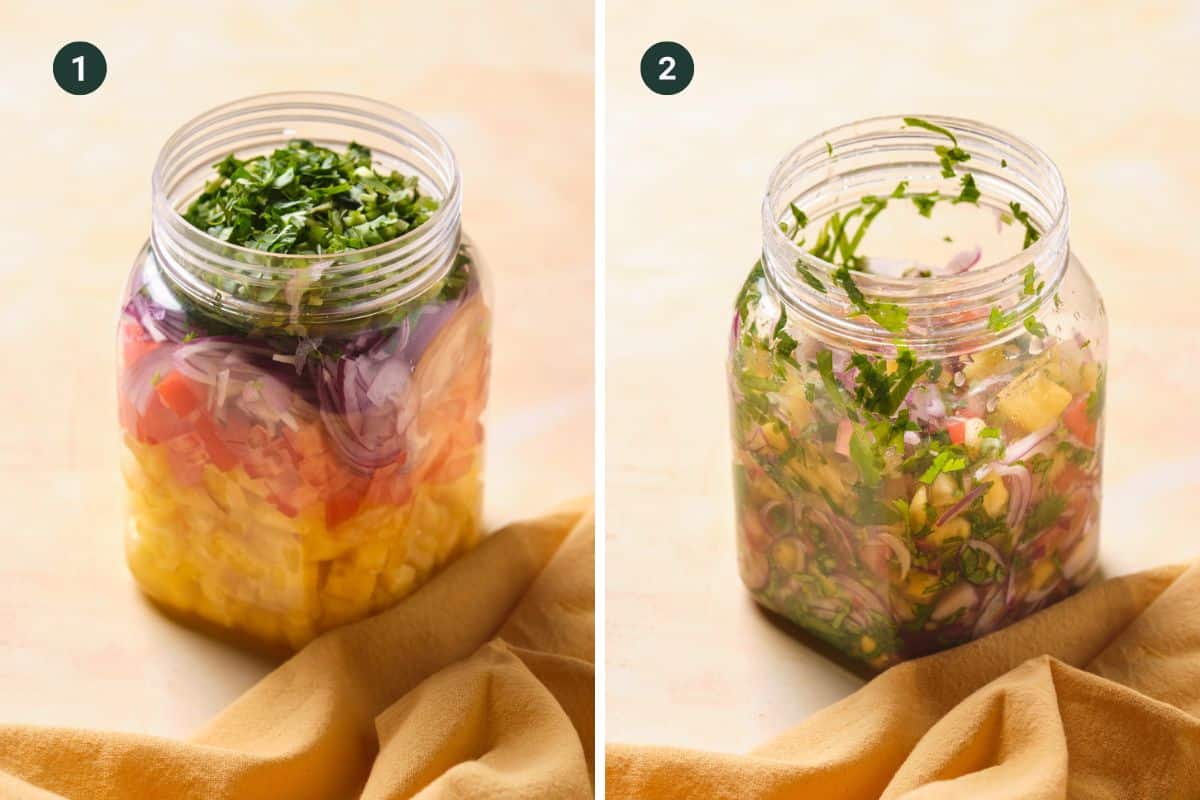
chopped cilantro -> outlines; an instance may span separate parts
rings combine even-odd
[[[824,284],[799,258],[796,262],[795,267],[798,273],[807,284],[816,290],[822,293],[828,293]]]
[[[855,314],[864,314],[888,331],[896,333],[904,331],[907,326],[908,310],[896,304],[868,301],[856,284],[846,266],[841,266],[832,276],[835,282],[843,288],[851,302]]]
[[[1030,219],[1028,212],[1023,210],[1019,202],[1013,201],[1008,204],[1013,217],[1023,225],[1025,229],[1025,234],[1023,248],[1027,248],[1032,244],[1040,239],[1040,233]]]
[[[215,165],[217,175],[185,211],[184,218],[195,227],[232,244],[274,253],[299,254],[332,253],[360,249],[396,238],[427,221],[440,205],[434,198],[421,194],[417,178],[394,172],[384,175],[374,168],[370,149],[352,141],[342,153],[297,138],[268,154],[242,160],[231,154]]]
[[[1010,315],[1003,312],[997,305],[991,308],[988,320],[988,329],[994,332],[1001,332],[1007,329],[1012,323],[1012,319]]]
[[[953,447],[941,451],[935,456],[933,461],[919,479],[922,483],[932,484],[939,474],[960,471],[966,468],[968,459]]]
[[[858,468],[862,481],[868,487],[878,486],[881,480],[881,473],[874,450],[866,440],[865,434],[856,428],[851,435],[849,443],[849,452],[852,460]]]
[[[1031,315],[1024,320],[1024,326],[1030,334],[1039,338],[1043,338],[1047,336],[1048,332],[1046,326]]]
[[[953,202],[958,203],[968,202],[976,205],[981,195],[976,185],[972,174],[967,173],[962,176],[961,181],[962,189],[959,195]]]

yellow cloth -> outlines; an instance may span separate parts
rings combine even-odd
[[[1189,567],[1166,567],[1106,581],[1025,620],[968,645],[891,668],[856,692],[748,755],[719,755],[669,748],[610,745],[605,763],[608,798],[687,798],[755,800],[897,798],[908,800],[970,800],[1065,798],[1140,800],[1200,799],[1200,564]]]
[[[576,508],[498,531],[393,610],[320,637],[247,692],[187,743],[146,736],[21,726],[0,727],[0,797],[9,800],[85,799],[322,800],[418,798],[586,798],[592,796],[594,661],[593,524],[591,513]]]

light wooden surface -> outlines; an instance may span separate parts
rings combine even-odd
[[[1200,72],[1200,4],[1054,3],[759,3],[689,5],[687,13],[665,0],[608,0],[607,472],[607,735],[610,740],[670,744],[734,751],[747,750],[857,688],[862,680],[800,643],[758,613],[738,581],[735,564],[724,354],[733,297],[760,248],[759,207],[769,171],[793,145],[836,124],[882,113],[946,113],[997,123],[1041,145],[1062,167],[1072,200],[1072,244],[1101,287],[1110,316],[1111,366],[1101,562],[1110,574],[1200,556],[1200,458],[1195,447],[1200,387],[1196,221],[1200,214],[1200,111],[1190,102],[1192,77]],[[679,96],[656,97],[641,84],[637,66],[643,50],[661,38],[683,42],[696,58],[695,82]]]
[[[418,112],[442,132],[456,151],[465,178],[465,224],[492,268],[497,305],[485,516],[493,523],[531,514],[592,489],[593,475],[593,49],[593,8],[587,1],[398,3],[240,2],[3,3],[5,35],[0,54],[0,139],[6,189],[0,193],[0,289],[6,305],[0,319],[0,509],[0,721],[99,727],[179,736],[189,734],[273,666],[178,626],[153,611],[138,595],[123,562],[113,371],[115,322],[122,283],[149,229],[149,178],[158,148],[176,126],[213,105],[264,91],[319,89],[365,94]],[[57,48],[74,39],[91,40],[107,55],[108,80],[93,96],[70,97],[53,83],[50,65]]]

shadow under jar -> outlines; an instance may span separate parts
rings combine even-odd
[[[126,548],[129,565],[142,591],[170,611],[272,648],[298,648],[321,632],[392,605],[477,540],[480,530],[482,443],[490,354],[490,305],[479,259],[460,229],[460,175],[449,145],[423,121],[394,107],[348,95],[291,93],[251,98],[214,109],[184,126],[166,142],[154,170],[151,235],[133,266],[118,326],[118,394],[128,508]],[[340,153],[358,142],[363,187],[329,194],[346,225],[361,224],[370,245],[336,252],[283,254],[230,244],[227,231],[196,227],[180,213],[211,187],[214,166],[231,154],[242,160],[269,155],[297,141]],[[389,200],[420,204],[429,213],[409,231],[402,222],[385,229],[354,216],[365,191],[400,192]],[[253,180],[286,187],[293,179],[260,165]],[[312,216],[284,218],[305,236]],[[373,173],[407,181],[406,188],[386,187]]]
[[[1067,195],[1058,169],[1041,150],[996,128],[961,119],[886,117],[838,127],[798,147],[773,171],[763,208],[764,251],[741,290],[730,334],[729,376],[740,575],[756,600],[875,669],[967,641],[1015,621],[1069,594],[1087,581],[1097,564],[1106,336],[1105,312],[1095,286],[1069,248]]]

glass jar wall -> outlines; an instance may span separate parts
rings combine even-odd
[[[474,543],[479,536],[483,431],[490,353],[490,313],[487,287],[478,255],[460,230],[460,176],[450,149],[436,132],[411,114],[380,103],[341,94],[280,94],[252,98],[215,109],[182,127],[164,146],[154,171],[151,238],[135,261],[121,311],[118,335],[118,390],[128,501],[127,558],[141,590],[170,611],[273,647],[299,647],[322,631],[388,607]],[[219,228],[200,229],[181,213],[212,186],[213,166],[233,153],[240,160],[271,153],[296,141],[341,152],[356,141],[377,171],[416,178],[392,200],[426,203],[432,213],[413,229],[356,249],[325,253],[281,254],[232,244]],[[358,187],[331,199],[344,207],[337,220],[351,226],[363,198]],[[256,175],[278,186],[295,177]],[[362,165],[355,174],[376,181]]]
[[[764,247],[739,296],[730,334],[729,372],[740,575],[758,603],[789,618],[851,656],[878,668],[981,636],[1050,604],[1081,586],[1095,569],[1098,543],[1106,326],[1102,302],[1091,280],[1069,248],[1067,196],[1059,172],[1042,151],[1002,131],[963,119],[890,117],[859,122],[829,131],[792,151],[772,174],[763,207]]]

